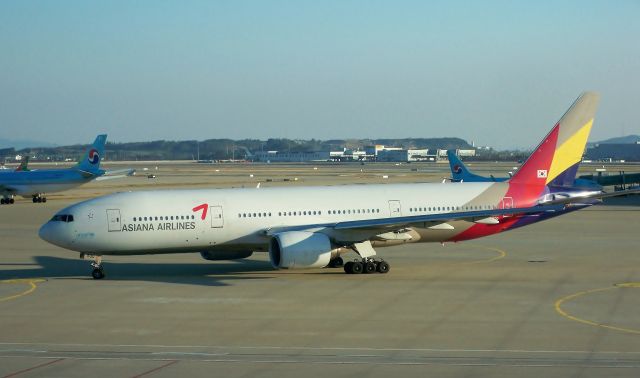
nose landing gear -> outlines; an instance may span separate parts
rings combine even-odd
[[[33,203],[46,203],[47,199],[42,192],[38,194],[34,194],[32,199]]]
[[[81,259],[92,259],[91,267],[93,267],[92,273],[91,274],[94,279],[101,279],[105,277],[104,268],[103,270],[102,261],[102,256],[98,255],[92,255],[84,253],[81,253],[80,256]]]

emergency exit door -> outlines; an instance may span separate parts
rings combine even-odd
[[[390,200],[389,202],[390,216],[393,217],[397,217],[401,216],[401,205],[399,200]]]
[[[211,221],[211,228],[222,228],[224,224],[223,211],[221,206],[209,206]]]
[[[121,220],[120,213],[119,209],[108,209],[106,210],[107,214],[108,230],[110,232],[114,232],[121,231]]]

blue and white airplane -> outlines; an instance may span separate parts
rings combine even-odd
[[[89,147],[81,160],[73,167],[65,169],[50,169],[3,172],[0,176],[0,204],[13,204],[15,196],[32,197],[34,203],[39,202],[46,202],[45,193],[50,193],[62,191],[78,186],[104,175],[105,171],[100,169],[100,162],[103,155],[107,134],[97,136],[93,144]]]
[[[490,177],[478,175],[470,171],[463,163],[453,150],[448,150],[447,154],[449,161],[451,172],[451,181],[456,182],[504,182],[510,179],[513,174],[509,171],[509,177],[495,177],[492,175],[488,176]],[[592,180],[580,178],[574,178],[573,187],[587,189],[600,190],[604,189],[598,183]]]
[[[448,150],[447,153],[448,158],[452,175],[451,181],[456,182],[502,182],[506,181],[511,177],[499,177],[497,178],[492,175],[489,177],[481,176],[470,172],[467,168],[458,157],[453,150]]]

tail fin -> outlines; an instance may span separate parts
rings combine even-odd
[[[16,171],[29,171],[28,166],[29,159],[29,155],[26,154],[22,157],[20,165],[14,170]]]
[[[448,158],[451,172],[452,176],[452,181],[461,182],[467,182],[490,181],[487,178],[473,174],[467,168],[463,163],[458,157],[453,150],[448,150],[447,153]]]
[[[509,183],[518,184],[526,184],[543,190],[546,185],[557,186],[572,186],[591,130],[599,100],[599,95],[594,92],[585,92],[578,98],[512,178]]]
[[[86,152],[82,158],[75,167],[82,171],[91,173],[96,174],[100,172],[100,162],[104,155],[104,151],[107,135],[103,133],[102,135],[98,135],[92,145],[88,148]]]

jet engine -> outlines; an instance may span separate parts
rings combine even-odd
[[[329,238],[326,234],[301,231],[291,231],[277,234],[272,237],[269,244],[269,254],[271,263],[274,268],[287,269],[321,268],[328,265],[334,252]]]
[[[253,253],[253,251],[202,251],[200,253],[203,259],[215,261],[220,260],[232,260],[245,258],[250,257]]]

